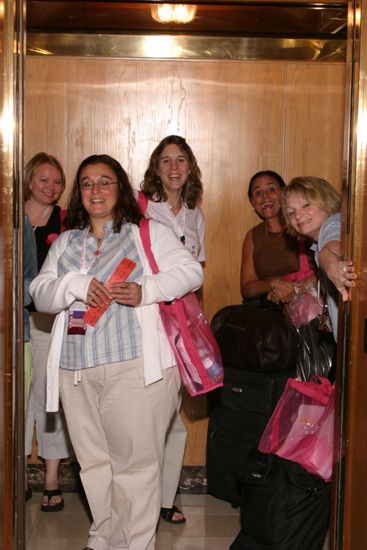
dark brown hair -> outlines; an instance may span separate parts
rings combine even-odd
[[[282,188],[286,185],[283,179],[277,172],[270,170],[263,170],[265,171],[260,171],[254,174],[251,178],[248,187],[248,197],[251,202],[252,198],[252,189],[254,184],[256,180],[257,179],[261,177],[269,177],[275,180],[276,184],[277,182],[281,189]]]
[[[201,181],[201,173],[195,157],[190,147],[184,138],[176,135],[171,135],[164,138],[154,150],[150,158],[149,165],[145,173],[143,182],[141,184],[141,189],[149,199],[155,202],[165,202],[167,199],[167,195],[163,187],[163,185],[158,173],[159,159],[165,147],[174,143],[187,158],[190,172],[186,181],[182,189],[181,195],[182,199],[188,207],[192,209],[197,206],[202,196],[203,190],[203,185]]]
[[[128,177],[125,171],[119,162],[110,156],[105,154],[88,156],[79,166],[68,201],[67,212],[65,219],[64,224],[67,229],[83,229],[91,224],[88,212],[84,208],[81,197],[80,178],[81,172],[87,165],[104,164],[110,167],[115,174],[118,182],[118,199],[113,214],[113,229],[115,233],[119,232],[123,223],[131,223],[138,224],[143,217],[140,211],[136,200]]]

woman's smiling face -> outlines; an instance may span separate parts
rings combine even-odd
[[[163,150],[159,158],[158,165],[158,174],[161,179],[163,187],[166,192],[177,191],[181,191],[186,182],[190,172],[189,162],[186,153],[182,151],[176,144],[168,144]]]
[[[112,219],[113,215],[118,199],[118,187],[117,176],[109,165],[102,163],[86,165],[81,172],[79,182],[81,186],[81,195],[84,208],[88,213],[91,219],[98,219],[105,223]],[[83,188],[86,182],[90,185],[90,188]],[[103,187],[99,184],[100,182],[109,183]]]
[[[288,222],[295,231],[302,236],[307,236],[317,243],[322,224],[330,217],[330,213],[319,206],[315,203],[310,201],[303,193],[291,193],[286,199],[286,214]]]
[[[64,185],[62,177],[59,171],[53,166],[47,163],[40,166],[34,173],[29,183],[29,189],[34,200],[44,206],[48,206],[57,203],[64,190]]]
[[[251,204],[262,219],[266,220],[279,216],[281,205],[280,200],[281,192],[281,188],[276,180],[269,176],[261,176],[256,178],[252,185],[251,194]]]

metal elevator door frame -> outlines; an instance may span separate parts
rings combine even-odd
[[[343,194],[343,243],[344,257],[352,259],[359,277],[357,287],[353,290],[351,302],[341,305],[339,313],[339,321],[336,428],[335,449],[336,466],[335,470],[332,524],[332,548],[336,550],[359,550],[367,547],[367,524],[365,520],[367,511],[367,439],[366,435],[367,413],[366,389],[367,385],[367,123],[367,0],[349,1],[348,12],[348,42],[344,161]]]
[[[0,550],[25,549],[24,470],[24,437],[23,356],[23,236],[23,213],[21,183],[23,142],[23,80],[24,36],[23,20],[24,0],[0,0],[0,63],[1,67],[0,80],[0,172],[1,186],[0,211],[0,386]]]
[[[343,218],[346,230],[344,241],[345,256],[353,259],[360,277],[351,302],[341,307],[338,376],[338,418],[337,465],[334,486],[334,515],[332,547],[339,550],[360,550],[367,547],[367,524],[365,520],[367,509],[367,439],[365,435],[367,418],[367,400],[365,395],[367,386],[367,292],[366,285],[367,263],[367,21],[367,0],[349,1],[350,28],[348,42],[348,90],[346,98],[346,132],[344,162],[345,167],[343,188],[344,204]],[[21,275],[22,269],[22,200],[19,185],[23,159],[23,123],[22,119],[23,99],[22,85],[23,71],[23,49],[24,31],[22,26],[23,0],[0,0],[0,7],[3,11],[1,63],[3,68],[1,95],[2,122],[6,111],[13,119],[10,134],[1,133],[1,187],[2,193],[0,218],[0,283],[2,325],[0,329],[1,376],[0,389],[1,426],[0,431],[0,458],[3,464],[0,475],[0,550],[25,549],[24,532],[24,502],[22,434],[21,399],[22,369],[18,368],[22,363],[22,337],[19,329],[22,319]]]

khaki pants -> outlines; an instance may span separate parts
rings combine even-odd
[[[32,450],[32,443],[34,427],[36,428],[36,433],[38,456],[47,459],[61,459],[69,457],[71,453],[65,422],[62,412],[52,413],[46,413],[47,360],[51,331],[55,316],[37,312],[32,312],[30,316],[30,336],[33,365],[32,376],[25,422],[25,456],[31,455]]]
[[[186,429],[179,412],[181,401],[180,397],[179,406],[173,417],[167,434],[164,453],[164,457],[162,477],[162,499],[161,506],[165,508],[172,508],[178,487],[185,450],[187,435]]]
[[[180,383],[177,367],[164,370],[164,379],[146,387],[144,385],[142,358],[136,360],[100,366],[82,370],[80,383],[74,385],[74,372],[60,369],[60,393],[72,443],[81,468],[81,477],[93,518],[93,522],[89,534],[88,546],[96,550],[154,550],[155,534],[161,503],[161,473],[166,433],[171,419],[177,408]]]

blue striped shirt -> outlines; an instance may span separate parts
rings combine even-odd
[[[75,370],[134,359],[142,355],[141,331],[134,307],[125,306],[112,302],[93,328],[88,324],[85,335],[67,335],[68,317],[65,324],[60,367],[66,369]],[[136,263],[136,267],[130,275],[127,281],[139,281],[143,274],[143,267],[135,243],[132,232],[131,224],[124,224],[119,234],[112,231],[112,221],[104,226],[105,237],[96,256],[97,244],[96,238],[86,230],[71,230],[67,248],[59,259],[58,268],[59,277],[70,271],[86,272],[100,281],[105,282],[125,256]]]

